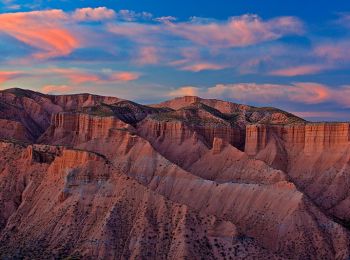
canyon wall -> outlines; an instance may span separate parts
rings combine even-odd
[[[63,112],[52,115],[51,125],[43,135],[39,138],[38,142],[43,143],[72,145],[83,142],[89,140],[99,138],[106,138],[111,136],[115,130],[133,128],[127,124],[115,117],[110,116],[108,117],[92,116],[87,114],[79,113],[75,113]]]
[[[246,130],[245,152],[251,155],[255,155],[266,147],[270,139],[276,137],[283,141],[288,148],[297,150],[301,150],[307,155],[324,151],[325,150],[344,147],[350,143],[350,123],[309,123],[307,124],[300,124],[280,126],[262,125],[247,125]]]

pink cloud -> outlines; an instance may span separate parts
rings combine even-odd
[[[220,70],[225,68],[227,66],[223,65],[216,64],[210,63],[196,63],[196,64],[185,66],[181,68],[182,70],[195,72],[199,72],[205,70]]]
[[[71,92],[73,89],[72,87],[65,85],[47,85],[43,86],[42,89],[41,89],[43,93],[48,94],[65,93]]]
[[[332,98],[332,97],[334,90],[324,85],[316,83],[294,83],[291,88],[289,86],[288,93],[289,99],[293,101],[311,104],[316,104],[324,102]]]
[[[63,11],[59,10],[50,10],[46,11],[42,11],[24,12],[0,14],[0,32],[10,35],[18,40],[38,49],[42,50],[34,55],[35,58],[43,59],[53,57],[69,55],[73,50],[79,47],[79,41],[71,32],[63,27],[60,21],[65,20],[67,17]]]
[[[159,59],[158,52],[157,48],[150,46],[146,46],[148,47],[141,47],[138,54],[136,62],[137,63],[141,65],[150,64],[155,64],[159,62]]]
[[[286,68],[272,71],[269,73],[270,75],[281,76],[289,76],[287,77],[295,76],[312,74],[316,74],[329,68],[329,66],[327,65],[323,65],[319,64],[321,65],[304,65],[293,67]]]
[[[74,20],[81,21],[99,21],[103,20],[112,19],[116,17],[116,14],[114,10],[106,8],[107,7],[100,7],[94,8],[88,7],[86,8],[76,9],[72,16]]]
[[[77,69],[68,69],[56,68],[52,68],[54,69],[49,69],[44,72],[47,72],[53,74],[58,74],[63,76],[69,79],[71,81],[70,82],[78,84],[88,82],[96,82],[100,81],[100,77],[94,74],[81,71]]]
[[[54,68],[53,68],[50,69],[42,70],[41,73],[53,75],[59,75],[64,77],[68,79],[71,83],[76,84],[88,83],[89,82],[97,84],[104,84],[112,82],[127,81],[132,81],[137,79],[141,76],[137,73],[133,72],[107,72],[98,74],[79,70],[79,69]]]
[[[110,77],[110,80],[117,81],[130,81],[137,80],[139,78],[139,74],[131,72],[115,72],[117,73],[113,73]]]
[[[0,71],[0,83],[3,83],[12,79],[14,79],[20,77],[24,75],[24,73],[17,71]]]

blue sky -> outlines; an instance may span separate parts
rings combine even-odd
[[[0,27],[0,88],[19,87],[55,94],[86,92],[116,96],[144,103],[151,103],[183,95],[197,95],[208,98],[215,98],[261,106],[275,106],[297,114],[311,120],[350,120],[350,3],[346,1],[284,1],[280,3],[271,0],[211,1],[126,0],[88,1],[26,1],[6,0],[1,2]]]

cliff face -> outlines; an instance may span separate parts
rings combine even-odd
[[[264,161],[276,168],[281,169],[286,171],[291,179],[309,196],[314,199],[316,203],[335,217],[345,222],[350,221],[350,211],[345,209],[349,203],[350,199],[348,193],[347,183],[350,181],[349,176],[350,171],[348,166],[350,146],[349,135],[350,123],[314,123],[312,124],[291,125],[283,126],[253,125],[247,127],[247,131],[245,151],[249,155]]]
[[[350,123],[312,123],[308,124],[280,126],[256,125],[247,125],[245,151],[251,155],[255,155],[267,146],[269,139],[271,139],[275,136],[283,141],[288,148],[299,150],[301,148],[306,155],[310,155],[332,149],[341,149],[350,143]]]
[[[117,98],[96,96],[88,94],[53,96],[17,89],[0,91],[0,258],[33,258],[38,259],[59,258],[106,259],[226,259],[348,259],[350,239],[348,224],[350,220],[350,197],[348,193],[350,169],[349,123],[311,124],[286,112],[272,108],[259,108],[217,100],[208,100],[195,97],[179,98],[156,105],[146,106]]]
[[[113,132],[119,129],[127,129],[128,127],[132,128],[132,127],[120,120],[114,117],[106,117],[92,116],[87,114],[63,112],[64,113],[53,114],[51,125],[46,131],[38,140],[38,142],[43,143],[57,144],[64,145],[73,145],[79,143],[84,142],[88,140],[100,138],[107,138],[111,136]]]

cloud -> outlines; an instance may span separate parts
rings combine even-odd
[[[140,13],[130,10],[121,10],[119,11],[118,11],[117,15],[116,15],[118,19],[127,21],[144,20],[148,20],[152,19],[153,15],[151,13],[145,12],[140,12]]]
[[[77,69],[54,68],[46,70],[42,72],[52,74],[54,75],[57,74],[69,79],[71,83],[79,84],[89,82],[96,82],[100,81],[100,77],[97,75],[90,73],[85,72]]]
[[[39,73],[44,74],[48,74],[54,76],[58,75],[68,79],[72,84],[92,83],[99,84],[105,84],[115,82],[121,82],[132,81],[137,80],[140,76],[140,74],[133,72],[127,72],[123,71],[121,72],[107,71],[100,73],[93,73],[77,69],[63,68],[52,68],[48,69],[39,71]]]
[[[72,15],[73,19],[77,20],[78,21],[100,21],[105,20],[112,19],[116,17],[116,14],[114,10],[106,8],[107,7],[100,7],[94,8],[88,7],[86,8],[76,9],[74,13]]]
[[[110,77],[110,80],[113,81],[132,81],[136,80],[140,77],[138,73],[128,72],[115,72],[117,73],[113,73]]]
[[[340,118],[344,118],[348,116],[350,114],[346,113],[343,113],[327,111],[298,111],[294,112],[290,112],[293,114],[298,116],[302,118],[333,118],[335,119]]]
[[[346,86],[342,86],[339,90],[334,93],[334,98],[338,103],[343,105],[348,108],[350,108],[350,85],[344,85]]]
[[[339,19],[337,21],[336,19],[336,24],[340,25],[347,28],[350,28],[350,14],[348,13],[343,13],[339,15]]]
[[[185,86],[177,89],[170,92],[169,92],[168,96],[173,97],[190,96],[198,96],[200,93],[200,89],[196,87],[189,86]]]
[[[73,89],[72,87],[65,85],[46,85],[42,87],[41,91],[46,94],[50,94],[65,93],[71,92]]]
[[[0,71],[0,84],[10,80],[13,79],[23,76],[24,76],[24,73],[17,71]]]
[[[172,16],[161,16],[163,17],[158,17],[153,20],[159,22],[163,23],[166,23],[173,22],[177,20],[177,18]]]
[[[145,44],[153,44],[157,42],[159,37],[165,32],[162,27],[162,25],[157,25],[144,23],[130,22],[122,22],[117,24],[110,24],[106,27],[108,31],[119,36],[122,36],[134,42]]]
[[[136,59],[136,63],[141,65],[150,64],[157,64],[159,61],[158,51],[156,47],[151,46],[147,46],[145,47],[141,47],[138,52],[138,55]]]
[[[137,59],[139,64],[143,65],[159,63],[160,59],[165,64],[176,67],[181,70],[199,71],[206,70],[217,70],[223,67],[231,66],[237,68],[239,67],[239,59],[243,60],[245,56],[254,55],[254,49],[244,51],[237,55],[233,50],[241,50],[241,47],[246,47],[259,44],[268,41],[273,41],[287,35],[299,35],[304,32],[303,23],[298,19],[294,17],[280,17],[268,20],[264,20],[256,15],[241,15],[243,16],[233,17],[225,21],[209,19],[192,19],[186,22],[178,22],[172,17],[159,17],[150,22],[127,22],[111,23],[107,25],[107,30],[112,33],[118,36],[118,41],[127,41],[128,46],[132,46],[130,52],[126,51],[131,57],[135,57],[135,52],[138,53]],[[191,58],[185,57],[181,59],[183,49],[188,48],[196,49],[199,54],[195,60]],[[154,23],[155,20],[160,23]]]
[[[216,64],[210,63],[195,63],[197,64],[188,65],[181,68],[183,70],[187,71],[198,72],[206,70],[220,70],[225,68],[227,66],[223,65]]]
[[[0,14],[0,32],[7,34],[26,44],[31,46],[40,50],[40,51],[34,54],[33,57],[40,59],[69,55],[73,50],[79,47],[79,41],[69,30],[64,28],[60,21],[67,19],[66,14],[61,10],[48,10],[46,11],[42,11],[24,12]]]
[[[151,38],[159,38],[164,35],[173,36],[188,40],[197,44],[212,48],[229,48],[247,46],[267,41],[275,40],[287,35],[303,34],[303,25],[301,21],[294,17],[280,17],[266,21],[264,21],[256,15],[243,15],[241,16],[233,17],[224,22],[215,20],[204,21],[192,20],[188,22],[172,22],[173,18],[159,18],[167,23],[153,24],[130,23],[114,24],[109,26],[109,30],[114,33],[122,36],[129,37],[135,41],[145,40]]]
[[[265,21],[256,15],[241,15],[243,16],[232,17],[226,22],[193,23],[194,22],[180,23],[169,25],[169,30],[174,34],[183,37],[201,45],[218,48],[226,48],[239,47],[251,45],[266,41],[276,40],[286,35],[303,34],[303,25],[301,21],[294,17],[281,17]]]
[[[349,61],[350,59],[349,47],[350,45],[350,40],[343,40],[341,41],[337,41],[330,43],[321,44],[315,47],[314,52],[316,56],[323,58],[325,58],[330,61]]]
[[[329,65],[320,64],[317,64],[313,65],[304,65],[292,67],[281,69],[276,70],[272,71],[269,73],[270,75],[281,76],[287,76],[289,77],[303,75],[316,74],[330,68]]]
[[[231,99],[238,102],[268,104],[276,102],[288,102],[298,104],[319,104],[329,102],[337,104],[347,108],[350,107],[350,99],[348,98],[350,94],[350,86],[341,86],[337,88],[332,88],[326,85],[309,82],[297,82],[299,83],[287,84],[267,84],[247,83],[225,84],[218,84],[212,87],[206,88],[201,88],[190,86],[183,87],[173,90],[168,93],[169,96],[198,95],[207,98]]]

